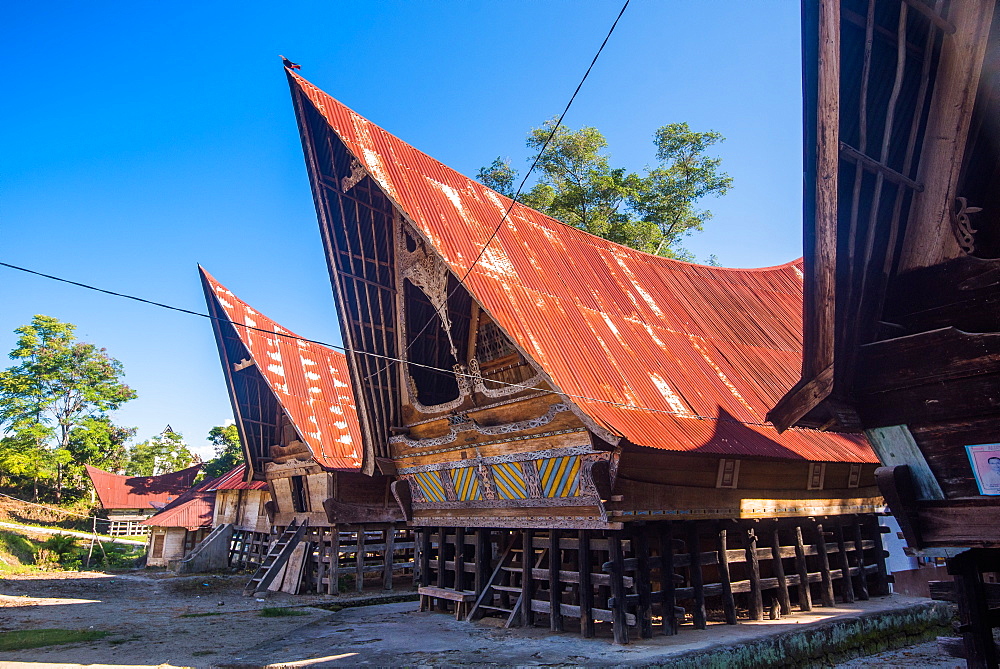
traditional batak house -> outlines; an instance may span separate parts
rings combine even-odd
[[[801,361],[801,263],[751,270],[705,267],[653,256],[597,238],[509,200],[409,146],[287,69],[291,92],[339,310],[361,429],[358,457],[361,472],[394,474],[393,490],[412,527],[419,528],[418,569],[424,603],[455,600],[456,616],[501,611],[511,624],[546,620],[554,631],[578,623],[584,636],[595,634],[595,622],[611,622],[617,641],[626,642],[633,625],[642,638],[652,635],[654,610],[668,635],[689,619],[698,629],[706,626],[706,600],[735,624],[739,602],[753,618],[811,607],[813,596],[832,606],[836,590],[845,601],[887,591],[876,511],[883,507],[873,479],[877,459],[861,437],[798,428],[781,434],[765,423],[764,414],[797,379]]]
[[[338,594],[341,574],[353,573],[356,589],[361,590],[365,575],[380,575],[379,584],[391,589],[394,575],[412,569],[413,542],[389,489],[389,477],[362,475],[361,437],[344,354],[302,339],[247,305],[202,269],[201,276],[246,461],[242,480],[252,489],[264,483],[268,497],[263,506],[264,514],[277,533],[259,567],[247,589],[248,594],[265,591],[291,559],[302,580],[290,585],[292,592],[301,589]],[[255,527],[234,531],[234,558],[238,564],[256,563],[254,545],[262,543],[260,514]]]
[[[192,487],[201,468],[200,464],[179,471],[155,476],[133,476],[117,475],[89,465],[84,465],[108,519],[107,533],[112,536],[146,535],[150,529],[143,522]]]
[[[885,467],[879,471],[879,484],[909,546],[923,556],[955,555],[962,548],[971,548],[947,561],[956,583],[938,586],[939,593],[959,602],[964,644],[958,645],[972,667],[998,666],[992,628],[1000,619],[1000,590],[983,573],[1000,571],[1000,303],[1000,19],[997,0],[901,1],[822,0],[804,4],[805,146],[805,341],[801,379],[771,411],[773,424],[866,433]]]
[[[212,532],[215,501],[214,484],[220,479],[210,479],[190,488],[142,523],[150,528],[150,540],[147,556],[147,567],[174,567],[194,550]]]
[[[231,524],[236,529],[259,534],[269,534],[271,527],[265,504],[271,499],[266,481],[260,480],[246,480],[246,465],[239,465],[218,479],[212,489],[216,493],[213,520],[213,526]]]

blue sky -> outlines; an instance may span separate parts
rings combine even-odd
[[[526,131],[561,111],[621,6],[617,1],[428,1],[418,2],[7,3],[0,14],[3,101],[0,107],[0,261],[204,312],[197,262],[250,304],[302,336],[340,344],[339,331],[295,123],[278,53],[302,64],[301,74],[360,113],[468,176],[500,154],[526,169]],[[724,265],[744,267],[780,264],[801,255],[801,110],[798,3],[790,0],[751,2],[634,0],[566,119],[568,127],[597,126],[608,138],[613,163],[636,170],[653,161],[652,133],[666,122],[687,121],[695,130],[717,130],[728,138],[717,150],[736,186],[724,199],[706,202],[716,218],[686,245],[702,259],[714,253]],[[139,398],[118,413],[118,422],[138,427],[142,439],[170,424],[203,452],[208,429],[232,417],[209,322],[0,268],[0,351],[13,348],[14,330],[38,312],[77,324],[79,338],[96,343],[122,361]]]

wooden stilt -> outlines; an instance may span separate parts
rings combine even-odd
[[[328,594],[339,595],[340,593],[339,585],[340,571],[339,567],[340,553],[340,532],[338,526],[333,526],[331,533],[330,558],[328,576]]]
[[[737,624],[737,616],[735,602],[732,590],[730,569],[727,553],[727,529],[721,526],[718,530],[718,552],[719,574],[722,587],[722,592],[723,606],[727,624],[733,625]]]
[[[594,597],[593,586],[591,582],[592,564],[590,530],[583,529],[578,532],[579,546],[578,550],[579,560],[579,589],[580,621],[581,633],[586,638],[592,638],[595,633],[595,625],[592,613]]]
[[[388,590],[393,590],[393,569],[395,537],[395,523],[390,523],[388,527],[384,530],[384,547],[383,574],[383,589]]]
[[[747,529],[747,535],[745,552],[750,585],[750,590],[748,604],[749,619],[757,621],[763,619],[763,603],[760,578],[759,561],[757,554],[757,540],[756,528],[751,527]]]
[[[794,529],[795,535],[795,557],[796,569],[799,577],[798,596],[798,604],[801,611],[811,611],[812,607],[812,602],[810,588],[808,580],[808,571],[802,534],[801,525],[796,525]]]
[[[615,643],[622,644],[629,644],[629,639],[626,612],[626,596],[624,584],[624,559],[621,534],[615,531],[609,538],[609,546],[610,560],[612,564],[611,581],[611,588],[614,605],[612,609],[612,617],[613,631]]]
[[[474,586],[477,597],[482,594],[491,575],[492,553],[490,537],[491,533],[490,529],[484,528],[477,528],[475,531],[475,559]]]
[[[676,635],[678,631],[678,623],[676,609],[674,570],[673,523],[668,520],[660,535],[661,577],[661,586],[663,594],[662,612],[663,626],[664,635]]]
[[[889,577],[886,565],[885,558],[889,555],[884,550],[882,539],[882,527],[879,525],[878,520],[873,514],[866,517],[866,524],[869,528],[869,532],[874,545],[873,556],[876,567],[877,579],[877,583],[873,593],[879,596],[887,596],[890,594]]]
[[[324,584],[328,564],[327,560],[328,544],[326,538],[326,531],[322,529],[318,529],[316,533],[316,556],[315,583],[314,589],[316,593],[323,593],[325,589]]]
[[[458,591],[465,590],[465,527],[459,527],[455,529],[454,540],[454,571],[453,588]]]
[[[698,525],[696,521],[689,521],[688,526],[688,538],[689,544],[688,549],[690,557],[690,579],[694,594],[694,624],[696,629],[705,629],[707,625],[707,614],[705,606],[703,582]]]
[[[362,592],[364,585],[365,545],[366,539],[364,526],[358,526],[357,536],[356,571],[355,580],[357,592]]]
[[[448,546],[446,527],[438,527],[437,542],[437,587],[444,589],[447,588],[447,567],[446,563],[447,547]],[[437,610],[443,611],[447,609],[446,601],[439,598],[437,601]]]
[[[854,529],[854,542],[858,571],[858,599],[864,601],[870,598],[868,586],[868,580],[865,568],[862,527],[860,521],[855,516]]]
[[[841,598],[844,603],[853,603],[855,600],[852,578],[850,572],[850,563],[846,548],[843,525],[839,522],[835,527],[835,532],[838,549],[838,560],[842,574],[841,583]]]
[[[973,669],[995,669],[998,665],[998,652],[993,637],[993,627],[996,616],[991,611],[986,597],[982,573],[985,569],[995,569],[1000,557],[1000,551],[985,549],[972,549],[947,560],[948,573],[954,576],[954,590],[958,605],[960,626],[958,628],[962,635],[967,666]]]
[[[780,533],[776,522],[771,531],[771,548],[773,569],[778,585],[778,592],[779,608],[781,615],[789,615],[791,612],[791,606],[788,587],[785,575],[784,566],[781,556]]]
[[[430,564],[431,542],[431,535],[430,528],[425,527],[420,529],[419,544],[419,586],[426,586],[430,585]]]
[[[829,560],[826,543],[826,535],[822,524],[816,523],[814,526],[816,541],[817,552],[819,559],[821,582],[821,597],[822,605],[828,607],[835,606],[833,585],[830,570]]]
[[[561,609],[562,595],[559,573],[561,566],[561,553],[559,545],[559,531],[553,528],[549,532],[549,577],[548,581],[550,605],[550,631],[561,632],[564,628]]]
[[[531,605],[534,594],[534,586],[532,573],[534,558],[534,550],[533,546],[534,532],[530,529],[524,529],[523,534],[522,570],[521,617],[523,626],[534,626],[534,616]]]
[[[651,583],[649,560],[649,543],[648,536],[649,528],[645,525],[637,526],[632,536],[633,546],[633,552],[637,560],[637,567],[634,578],[638,597],[638,603],[636,615],[640,638],[653,638],[652,626]]]

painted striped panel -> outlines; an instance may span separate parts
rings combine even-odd
[[[578,456],[566,456],[535,460],[543,493],[547,498],[579,496],[579,479],[580,461]]]
[[[482,499],[480,488],[480,483],[475,471],[475,467],[464,467],[452,470],[452,478],[457,499],[461,501],[470,501]]]
[[[505,499],[527,499],[527,494],[526,487],[520,463],[514,462],[508,463],[499,463],[492,466],[493,473],[498,497]]]
[[[426,499],[430,501],[439,502],[447,501],[443,486],[440,480],[437,472],[432,471],[415,473],[414,477],[421,491]]]

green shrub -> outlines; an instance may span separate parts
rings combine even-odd
[[[0,632],[0,651],[7,651],[36,648],[51,645],[98,640],[106,636],[110,632],[97,630],[36,629],[38,630],[23,630]]]

